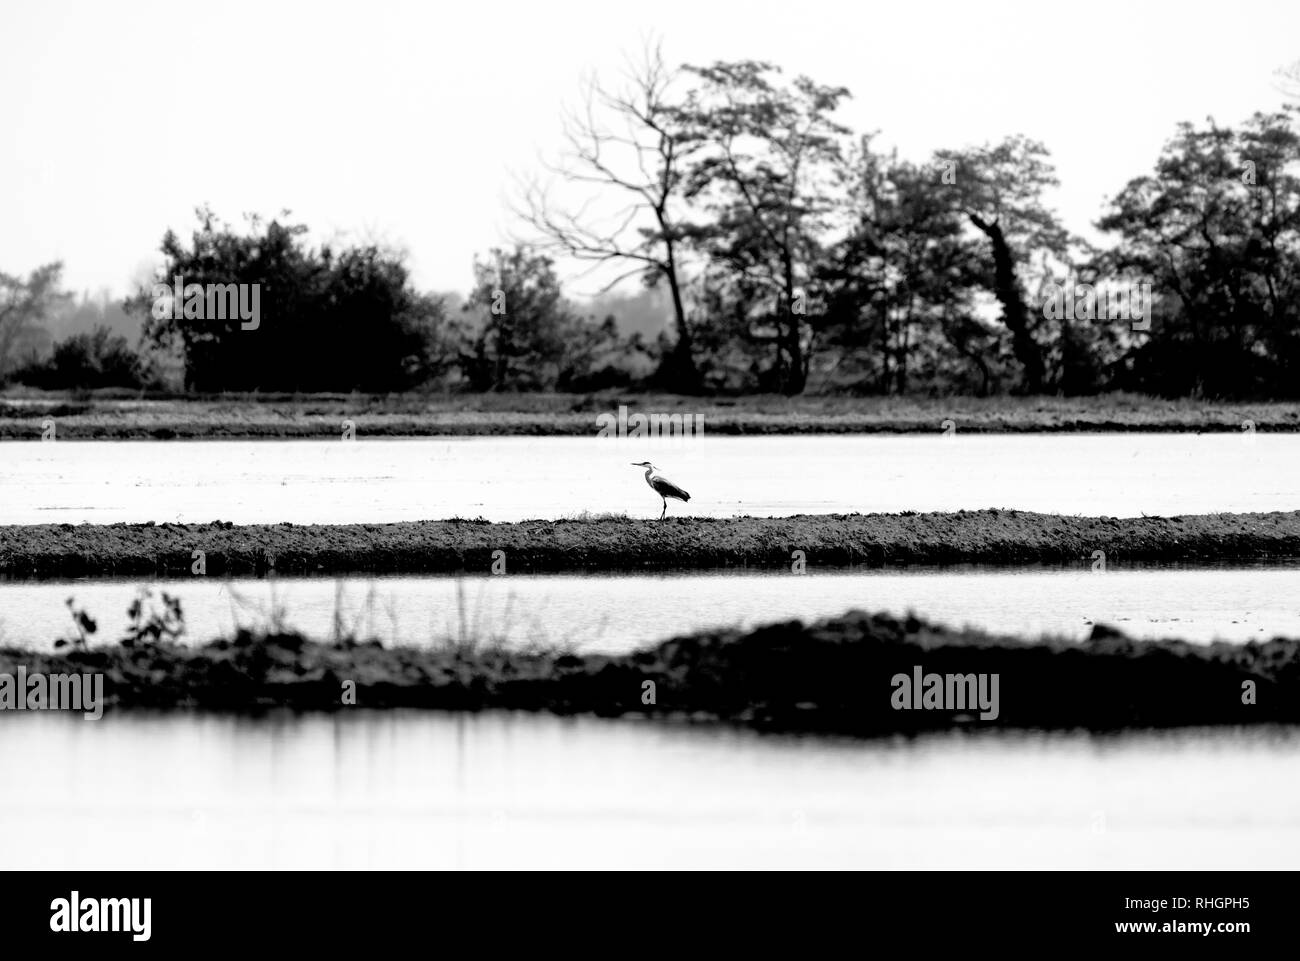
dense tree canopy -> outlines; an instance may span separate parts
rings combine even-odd
[[[1300,141],[1293,124],[1296,111],[1254,116],[1238,130],[1210,123],[1201,128],[1185,123],[1162,153],[1153,174],[1132,180],[1119,194],[1099,226],[1118,235],[1119,243],[1103,259],[1113,273],[1149,278],[1158,294],[1152,335],[1126,358],[1124,383],[1172,394],[1251,395],[1300,393],[1300,235]]]
[[[184,361],[186,385],[195,390],[361,391],[376,392],[410,389],[443,370],[451,359],[443,344],[447,323],[440,300],[414,290],[401,255],[369,245],[335,251],[331,247],[312,248],[305,242],[306,226],[249,218],[247,231],[238,232],[204,208],[187,246],[170,230],[161,242],[164,261],[155,285],[140,290],[131,305],[147,317],[144,337],[154,348],[178,350]],[[220,292],[234,284],[242,312],[227,308]],[[180,284],[183,303],[167,296],[167,287]],[[255,305],[258,317],[248,317]]]

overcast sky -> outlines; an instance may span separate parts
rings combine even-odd
[[[157,245],[167,226],[188,233],[196,204],[207,203],[226,219],[288,208],[317,235],[384,240],[407,248],[418,284],[438,290],[468,288],[473,254],[508,239],[511,171],[527,172],[556,149],[560,109],[575,99],[584,70],[611,71],[649,35],[660,35],[670,62],[762,58],[854,92],[839,118],[857,131],[881,130],[880,143],[920,160],[938,146],[961,147],[1021,132],[1047,143],[1063,183],[1054,203],[1071,229],[1086,231],[1108,195],[1150,167],[1178,120],[1233,122],[1281,103],[1274,71],[1300,58],[1300,2],[1285,0],[1026,3],[979,0],[735,2],[704,0],[417,3],[368,2],[84,2],[5,0],[0,5],[0,269],[14,274],[62,258],[69,287],[124,293],[143,269],[158,261]]]

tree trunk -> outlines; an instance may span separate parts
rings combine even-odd
[[[782,281],[784,290],[785,308],[786,353],[790,362],[789,370],[782,378],[782,392],[788,396],[794,396],[802,393],[806,385],[807,375],[806,362],[801,342],[802,326],[802,315],[795,312],[795,301],[797,294],[792,257],[787,246],[782,253]]]
[[[788,332],[786,352],[790,361],[789,368],[783,378],[783,393],[790,397],[800,394],[805,390],[807,378],[807,364],[801,342],[801,326],[797,316],[792,315],[787,327]]]
[[[972,212],[970,218],[973,224],[988,237],[991,242],[995,268],[994,293],[1003,309],[1003,322],[1013,335],[1013,350],[1024,371],[1024,392],[1034,394],[1042,392],[1045,378],[1045,365],[1042,349],[1032,336],[1028,312],[1020,291],[1020,287],[1015,271],[1015,257],[997,221],[987,221]]]
[[[661,364],[660,379],[663,385],[676,392],[688,394],[699,394],[703,389],[702,379],[693,355],[693,344],[687,321],[680,285],[677,275],[675,256],[672,243],[668,242],[665,274],[668,281],[674,314],[674,321],[677,337],[671,351]]]

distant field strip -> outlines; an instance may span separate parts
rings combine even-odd
[[[323,396],[166,400],[0,398],[0,440],[39,440],[52,421],[59,439],[229,439],[338,437],[346,420],[359,437],[438,436],[593,436],[599,429],[601,416],[612,418],[625,406],[629,415],[691,418],[705,435],[936,433],[946,430],[971,433],[1090,432],[1300,432],[1300,405],[1289,403],[1233,403],[1161,399],[1122,394],[1091,398],[926,398],[784,397],[698,398],[669,395],[614,396],[501,394],[374,397]]]

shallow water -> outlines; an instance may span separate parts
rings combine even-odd
[[[1094,574],[1088,569],[997,568],[819,571],[813,565],[808,574],[753,572],[623,575],[515,575],[454,578],[422,576],[365,579],[187,580],[151,584],[181,597],[192,641],[231,635],[237,626],[266,627],[279,609],[285,623],[319,639],[335,636],[335,611],[341,613],[342,632],[419,646],[448,637],[476,637],[521,646],[534,643],[574,646],[580,650],[621,652],[706,628],[756,625],[782,619],[832,617],[854,607],[903,615],[912,610],[936,622],[1000,632],[1085,638],[1094,622],[1108,623],[1138,637],[1246,641],[1285,635],[1300,638],[1300,563],[1280,567],[1116,569]],[[0,639],[40,647],[70,634],[69,596],[100,622],[99,641],[117,639],[126,625],[125,610],[141,586],[135,581],[70,581],[50,583],[0,582]]]
[[[345,868],[874,868],[1293,869],[1300,858],[1300,738],[1273,730],[1096,737],[1075,735],[953,735],[875,742],[764,736],[733,729],[493,713],[467,716],[397,712],[251,719],[183,714],[161,716],[110,712],[99,723],[52,715],[10,715],[0,723],[0,753],[15,776],[0,778],[0,821],[23,829],[7,832],[0,857],[4,869]]]
[[[700,516],[778,516],[798,513],[934,511],[999,507],[1069,514],[1124,516],[1297,509],[1300,500],[1300,434],[962,435],[709,437],[648,440],[552,437],[378,439],[345,441],[110,441],[0,442],[0,523],[156,522],[339,523],[474,517],[503,521],[608,512],[655,518],[663,506],[630,462],[650,459],[693,496],[689,504],[671,503],[670,513]]]

